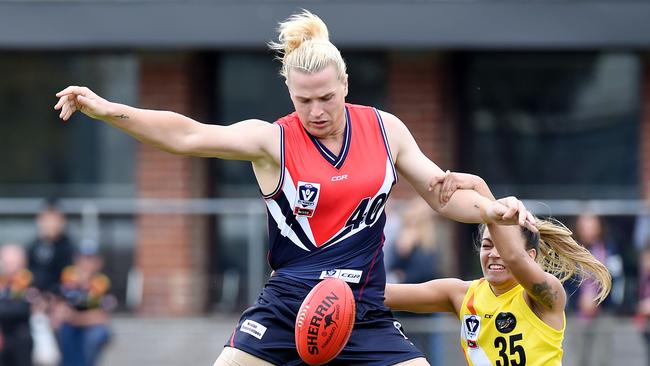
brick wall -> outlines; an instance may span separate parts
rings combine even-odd
[[[454,104],[449,55],[435,52],[414,52],[410,53],[393,53],[390,58],[388,89],[389,111],[394,114],[406,124],[424,154],[444,170],[448,169],[453,170],[457,169],[456,139],[456,123],[454,111]],[[457,241],[457,227],[451,220],[439,219],[433,223],[440,251],[437,272],[446,276],[457,275],[458,271],[456,248],[446,244]],[[392,193],[393,200],[407,199],[416,195],[415,191],[402,177]]]
[[[449,169],[453,170],[456,166],[455,141],[456,137],[453,116],[453,100],[449,91],[451,86],[450,77],[451,73],[447,57],[444,53],[428,52],[415,52],[411,53],[393,53],[390,57],[388,88],[389,111],[394,114],[406,124],[423,152],[434,162],[444,170]],[[416,192],[402,179],[393,193],[393,197],[402,198],[412,196]]]
[[[206,276],[205,249],[207,238],[206,219],[202,217],[176,214],[146,214],[139,216],[137,221],[138,237],[136,248],[136,262],[143,275],[143,301],[140,311],[146,314],[162,314],[183,315],[203,311],[206,301]],[[200,63],[199,57],[180,54],[155,55],[142,55],[140,70],[140,106],[144,108],[172,110],[196,118],[206,117],[196,106],[195,91],[198,86]],[[206,188],[206,162],[202,159],[173,155],[140,143],[138,150],[137,179],[139,198],[190,198],[204,196]]]

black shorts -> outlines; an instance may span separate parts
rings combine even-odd
[[[288,298],[282,295],[282,300],[271,290],[265,288],[254,306],[245,311],[226,346],[234,347],[274,364],[291,366],[306,365],[298,355],[295,344],[294,328],[296,315],[301,303],[300,299]],[[357,317],[352,334],[347,344],[337,358],[327,364],[333,366],[387,366],[424,356],[404,334],[401,325],[388,310],[377,309],[365,312],[361,318]]]

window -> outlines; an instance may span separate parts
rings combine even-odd
[[[121,132],[78,114],[67,123],[61,122],[52,107],[56,102],[55,93],[70,84],[87,85],[106,98],[125,103],[135,104],[137,79],[137,63],[132,55],[106,55],[4,54],[0,59],[0,69],[4,70],[0,81],[0,108],[3,112],[3,120],[0,124],[0,140],[4,153],[0,155],[0,197],[35,197],[48,196],[77,197],[131,197],[135,195],[134,174],[134,159],[124,159],[125,155],[133,157],[135,144],[132,139]]]
[[[526,198],[637,198],[639,193],[639,156],[640,62],[635,53],[510,53],[487,52],[462,55],[461,112],[463,116],[461,149],[463,170],[483,176],[498,195],[514,194]]]

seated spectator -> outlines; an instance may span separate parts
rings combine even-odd
[[[73,266],[67,267],[63,270],[59,294],[61,299],[57,305],[57,317],[61,322],[58,333],[62,356],[62,366],[95,366],[102,351],[110,340],[109,313],[115,306],[116,302],[115,298],[109,294],[110,282],[107,276],[100,272],[103,266],[103,260],[94,249],[84,249],[76,255]]]
[[[18,244],[4,244],[0,249],[0,328],[2,340],[0,355],[0,365],[7,366],[32,366],[32,353],[33,343],[30,331],[30,324],[31,306],[28,300],[32,295],[34,290],[30,288],[32,281],[32,275],[26,268],[26,257],[24,249]]]

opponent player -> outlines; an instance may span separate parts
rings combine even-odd
[[[461,345],[469,366],[515,365],[542,366],[562,365],[562,343],[565,327],[565,315],[566,295],[562,282],[577,273],[583,278],[591,278],[600,287],[595,299],[599,304],[611,290],[611,277],[605,266],[596,259],[573,239],[571,231],[558,221],[536,219],[537,232],[533,232],[524,227],[504,226],[493,223],[491,217],[514,216],[524,207],[517,199],[510,197],[494,202],[487,210],[485,216],[487,225],[480,225],[479,257],[484,277],[478,280],[466,281],[451,278],[434,280],[419,284],[387,284],[385,305],[395,310],[418,312],[454,312],[461,320]],[[443,196],[448,197],[455,187],[483,185],[475,176],[450,173],[445,179]],[[486,186],[476,191],[488,190]]]
[[[294,343],[294,321],[301,302],[308,292],[320,279],[333,276],[345,279],[352,287],[357,304],[356,325],[347,346],[331,365],[428,365],[422,354],[404,337],[399,324],[383,304],[385,281],[382,247],[385,218],[384,206],[399,173],[442,215],[462,222],[482,222],[480,211],[492,202],[471,190],[458,191],[444,208],[438,201],[438,187],[432,193],[429,189],[430,179],[443,172],[421,152],[407,128],[397,117],[370,107],[347,104],[348,80],[345,64],[338,50],[329,40],[327,27],[317,16],[305,11],[280,24],[279,43],[271,43],[269,47],[281,53],[282,69],[295,112],[271,124],[258,120],[247,120],[228,126],[202,124],[173,112],[144,110],[106,101],[85,87],[70,86],[57,94],[60,99],[54,108],[61,110],[60,117],[66,121],[77,110],[121,129],[140,140],[173,153],[250,161],[267,206],[270,243],[269,261],[274,272],[254,306],[245,312],[215,365],[301,365]],[[518,217],[500,220],[504,223],[532,226],[533,218],[522,210]]]

